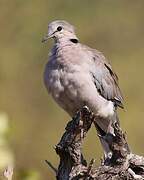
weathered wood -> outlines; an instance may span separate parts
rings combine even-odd
[[[92,159],[88,165],[82,154],[82,144],[85,137],[87,133],[95,119],[93,114],[86,106],[80,110],[72,120],[68,123],[64,133],[60,141],[56,146],[56,153],[60,156],[60,161],[58,169],[56,175],[57,180],[87,180],[91,179],[98,180],[125,180],[144,179],[144,157],[132,154],[129,149],[128,146],[125,135],[120,128],[118,124],[113,125],[114,129],[115,136],[111,142],[110,140],[110,147],[113,155],[109,163],[103,161],[99,167],[94,167],[94,160]]]
[[[78,112],[74,118],[67,124],[66,131],[62,137],[60,141],[56,147],[56,151],[57,153],[60,157],[60,163],[58,169],[57,178],[58,180],[62,180],[73,179],[73,177],[80,179],[81,176],[82,178],[84,174],[87,173],[87,165],[86,161],[83,156],[81,152],[81,146],[85,136],[86,136],[87,131],[89,130],[93,121],[93,116],[91,112],[86,108],[83,108],[82,110]]]

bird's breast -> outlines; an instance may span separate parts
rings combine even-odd
[[[49,92],[58,104],[71,115],[77,111],[81,106],[82,108],[83,103],[84,102],[79,99],[82,93],[80,89],[81,89],[81,87],[85,86],[85,83],[87,83],[91,80],[87,78],[89,77],[87,73],[83,71],[81,71],[81,68],[77,65],[70,64],[67,66],[62,65],[64,64],[54,63],[50,61],[49,61],[47,65],[45,70],[44,77],[45,84]],[[82,80],[85,79],[85,81]]]
[[[78,52],[68,48],[69,47],[65,47],[55,51],[54,52],[51,56],[45,70],[44,77],[45,84],[49,92],[53,97],[58,104],[71,115],[72,115],[79,109],[84,105],[87,105],[96,112],[100,111],[103,104],[105,105],[107,103],[105,99],[99,95],[94,83],[93,83],[90,71],[94,67],[92,63],[85,53],[82,53],[81,50]]]

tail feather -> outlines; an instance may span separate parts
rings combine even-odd
[[[112,117],[106,117],[108,118],[102,117],[97,117],[95,121],[98,132],[99,130],[102,134],[102,132],[108,134],[106,133],[114,134],[114,130],[112,124],[115,123],[113,124],[118,123],[116,124],[120,125],[119,119],[117,113],[116,111]]]
[[[110,159],[111,159],[112,155],[112,154],[111,150],[109,146],[109,142],[107,141],[113,141],[113,137],[115,136],[114,131],[113,123],[118,123],[119,126],[119,119],[116,111],[113,116],[110,118],[105,118],[99,117],[101,118],[96,118],[95,122],[95,126],[99,135],[100,141],[102,145],[104,152],[104,158],[105,160]]]
[[[111,159],[112,155],[112,152],[110,146],[113,142],[115,137],[118,135],[116,133],[115,135],[116,129],[114,128],[119,127],[120,130],[120,124],[119,119],[116,111],[112,118],[111,119],[97,118],[95,121],[95,126],[99,135],[100,141],[102,145],[104,152],[104,159],[106,160]],[[128,145],[126,142],[125,147],[130,153],[130,150]]]

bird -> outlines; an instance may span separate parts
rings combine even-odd
[[[86,45],[80,43],[79,39],[76,34],[74,26],[64,20],[56,20],[48,24],[48,31],[42,40],[42,42],[47,42],[48,39],[54,39],[54,44],[49,55],[49,59],[45,67],[44,74],[44,83],[48,91],[59,106],[64,109],[72,118],[78,110],[84,106],[90,107],[96,118],[96,125],[98,132],[100,135],[100,140],[103,146],[104,150],[104,155],[105,159],[112,157],[112,153],[108,144],[105,138],[107,134],[110,134],[112,137],[115,136],[114,132],[113,123],[119,123],[119,119],[117,113],[118,107],[123,108],[123,97],[121,91],[119,87],[118,77],[112,68],[110,63],[101,52]]]

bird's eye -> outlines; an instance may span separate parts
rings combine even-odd
[[[60,25],[58,28],[57,26],[57,31],[61,31],[62,29],[62,27]]]

